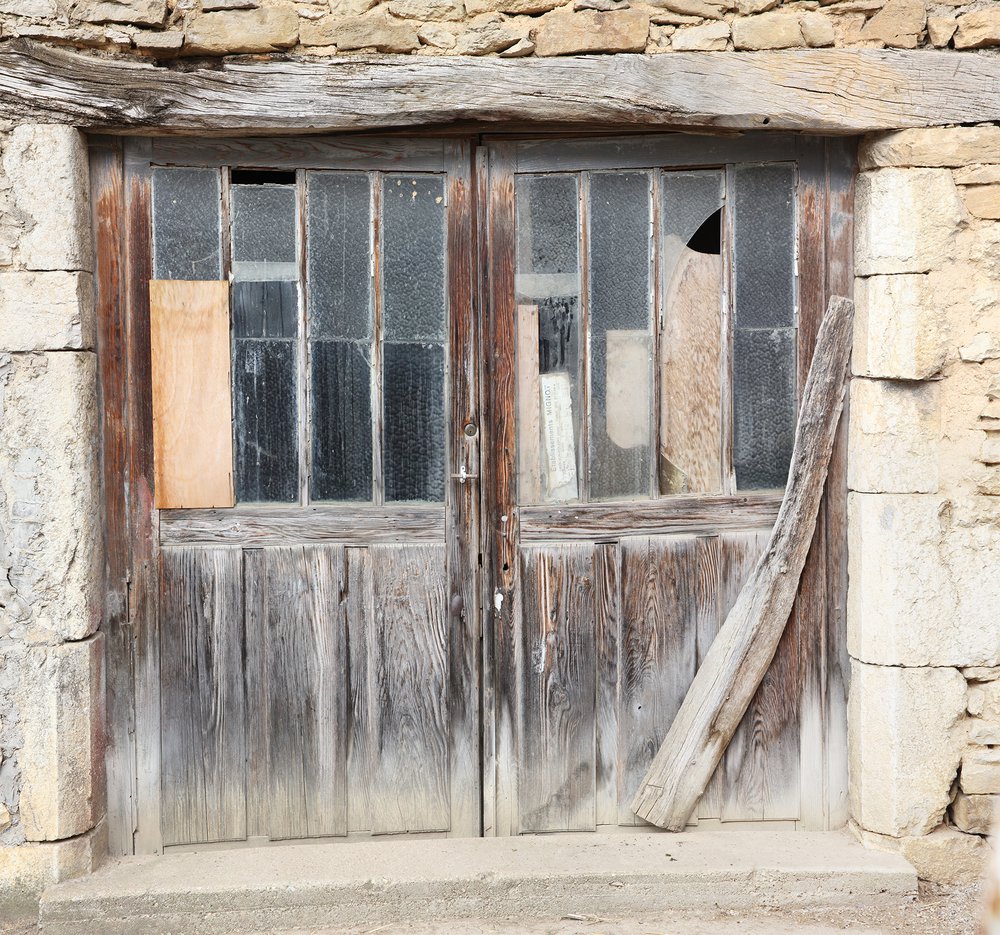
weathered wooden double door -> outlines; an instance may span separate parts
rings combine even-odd
[[[579,830],[638,823],[627,806],[727,610],[767,539],[787,473],[798,397],[827,295],[849,288],[849,160],[842,146],[774,136],[724,140],[665,133],[628,139],[492,141],[434,140],[135,141],[94,161],[99,247],[106,199],[121,198],[123,346],[131,375],[123,403],[131,455],[122,507],[132,547],[129,626],[109,642],[109,711],[113,722],[109,770],[113,840],[122,851],[213,843],[412,833],[467,835]],[[845,785],[840,470],[838,461],[798,603],[773,666],[696,816],[708,820],[788,819],[821,828],[842,823]],[[131,679],[132,709],[120,696]]]

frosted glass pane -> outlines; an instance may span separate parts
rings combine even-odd
[[[794,436],[796,413],[796,358],[794,329],[760,330],[737,329],[734,342],[733,394],[734,398],[734,434],[733,457],[738,489],[781,488],[786,482]]]
[[[445,423],[444,349],[441,345],[386,343],[383,350],[384,418],[383,460],[386,501],[443,501],[445,488],[446,441]]]
[[[308,278],[310,334],[313,338],[368,339],[372,337],[371,283],[371,194],[368,176],[354,173],[328,173],[310,172],[308,178]]]
[[[221,214],[220,175],[217,169],[183,168],[153,168],[153,275],[154,279],[217,280],[222,279],[221,250]]]
[[[590,178],[590,230],[589,243],[591,390],[590,424],[590,500],[644,496],[649,495],[650,475],[652,356],[650,263],[651,234],[650,179],[645,173],[593,173]]]
[[[519,299],[526,302],[547,297],[580,295],[579,254],[579,226],[578,219],[579,199],[577,178],[573,175],[526,175],[517,177],[516,186],[517,220],[517,267],[516,286]]]
[[[794,322],[795,296],[795,232],[794,201],[795,169],[787,165],[738,167],[735,178],[734,233],[734,277],[735,317],[737,327],[775,328],[792,326]]]
[[[313,422],[311,495],[314,500],[371,500],[372,491],[371,351],[369,346],[350,342],[318,341],[311,345]]]
[[[298,498],[298,453],[296,411],[295,341],[236,339],[233,366],[235,439],[236,447],[236,497],[239,502],[295,502]]]
[[[294,185],[265,184],[261,185],[233,185],[231,189],[232,211],[232,246],[234,279],[242,280],[298,280],[296,227],[296,189]]]
[[[446,332],[445,224],[444,181],[441,176],[408,176],[388,175],[382,181],[382,266],[383,334],[386,341],[436,342],[444,340]]]

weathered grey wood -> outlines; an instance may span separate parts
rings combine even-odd
[[[18,40],[0,50],[0,118],[71,124],[85,129],[140,130],[145,128],[194,133],[353,130],[476,121],[489,123],[544,122],[565,126],[596,123],[617,127],[682,125],[692,127],[806,129],[830,133],[858,133],[892,128],[989,121],[1000,118],[1000,62],[991,56],[937,51],[815,50],[743,53],[723,57],[681,52],[658,56],[628,55],[526,59],[381,57],[369,60],[241,62],[177,69],[93,56]]]
[[[595,816],[597,825],[616,825],[618,820],[618,679],[620,664],[620,609],[621,605],[619,549],[617,543],[607,543],[596,546],[597,591],[596,596],[596,700],[595,731],[596,772]]]
[[[698,588],[699,540],[691,536],[666,536],[662,537],[629,537],[621,542],[621,652],[619,676],[619,825],[639,824],[628,806],[681,705],[696,670],[698,601]]]
[[[244,679],[243,585],[240,550],[179,548],[164,550],[161,561],[160,598],[160,654],[162,838],[164,845],[240,840],[246,835]]]
[[[374,611],[369,630],[369,710],[374,772],[371,794],[371,831],[376,834],[449,830],[451,817],[450,795],[470,794],[470,790],[450,790],[448,693],[449,651],[446,593],[445,545],[373,546],[370,551]]]
[[[347,671],[345,617],[341,599],[347,588],[346,550],[338,545],[247,550],[245,556],[248,777],[248,834],[278,840],[347,834],[346,750],[347,746],[346,690]]]
[[[834,297],[824,318],[802,402],[786,492],[770,543],[708,653],[665,740],[631,805],[640,817],[671,830],[681,830],[696,805],[773,658],[793,604],[798,583],[811,541],[843,402],[851,342],[854,303],[842,297]]]
[[[267,545],[289,545],[312,542],[335,542],[347,545],[366,545],[379,542],[396,543],[426,539],[439,541],[444,538],[445,510],[441,505],[405,505],[378,507],[365,505],[301,507],[252,507],[221,510],[169,510],[161,513],[159,526],[161,545],[194,545],[229,544],[253,547]]]
[[[366,548],[347,548],[346,553],[348,577],[344,599],[347,628],[347,642],[346,653],[348,662],[347,719],[348,832],[371,831],[371,795],[376,758],[371,739],[371,708],[373,697],[370,689],[369,630],[373,616],[370,556]]]
[[[521,549],[521,627],[522,657],[518,757],[518,823],[520,832],[595,830],[595,712],[596,690],[595,642],[595,549],[589,544],[562,544]]]
[[[520,534],[523,541],[558,539],[582,540],[610,539],[628,535],[660,535],[681,532],[712,532],[729,529],[744,529],[774,524],[781,501],[781,493],[748,493],[735,496],[674,496],[652,501],[620,501],[560,507],[544,505],[519,508]]]

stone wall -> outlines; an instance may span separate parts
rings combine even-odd
[[[850,406],[849,469],[849,643],[853,672],[850,708],[852,818],[869,842],[899,849],[927,877],[947,882],[980,873],[994,805],[1000,801],[1000,303],[1000,126],[977,127],[904,131],[862,142],[856,211],[857,318]]]
[[[991,0],[601,0],[0,0],[0,22],[4,38],[21,37],[160,58],[180,56],[286,52],[315,55],[373,52],[442,55],[547,56],[596,52],[642,52],[751,50],[820,47],[918,48],[922,46],[973,49],[1000,45],[1000,6]]]
[[[90,219],[85,141],[74,129],[19,125],[0,134],[0,919],[13,908],[28,906],[44,884],[89,870],[107,850],[102,835],[104,783],[101,771],[102,647],[99,633],[102,560],[98,494],[98,426]]]

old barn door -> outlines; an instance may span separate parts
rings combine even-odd
[[[777,512],[792,445],[797,404],[828,292],[849,287],[849,228],[840,212],[849,183],[849,164],[839,147],[773,136],[734,141],[676,135],[618,140],[498,143],[490,147],[489,219],[488,419],[484,435],[490,725],[486,743],[487,829],[498,834],[576,830],[638,823],[627,804],[660,744],[706,651],[761,549]],[[824,514],[795,611],[772,667],[696,815],[707,820],[791,820],[819,828],[842,823],[846,771],[842,733],[844,694],[841,666],[842,572],[830,554],[840,555],[839,502],[829,525]],[[831,491],[843,481],[834,468]]]
[[[200,145],[161,140],[130,145],[125,164],[133,319],[150,327],[152,390],[152,438],[155,445],[151,553],[156,601],[137,649],[138,806],[136,848],[141,851],[176,845],[421,832],[472,835],[480,833],[478,624],[478,441],[476,328],[472,313],[473,240],[469,145],[450,142],[219,141]]]

